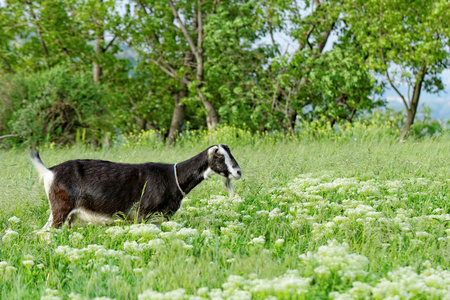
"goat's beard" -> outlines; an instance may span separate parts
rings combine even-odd
[[[229,194],[229,199],[232,199],[234,196],[235,191],[234,188],[231,183],[231,179],[227,178],[224,178],[224,183],[227,190]]]

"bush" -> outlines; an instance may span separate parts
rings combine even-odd
[[[108,125],[104,118],[107,113],[106,108],[105,93],[99,85],[94,84],[90,76],[82,72],[74,72],[66,67],[56,67],[50,70],[28,75],[24,73],[5,78],[0,84],[0,129],[2,134],[14,133],[19,135],[22,142],[26,144],[51,143],[62,145],[76,143],[77,136],[87,140],[98,141],[103,134],[108,131]]]

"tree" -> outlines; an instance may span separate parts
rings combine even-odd
[[[173,139],[172,135],[179,131],[184,108],[180,101],[187,93],[189,86],[193,88],[207,113],[208,123],[212,128],[216,127],[219,121],[215,106],[204,96],[202,89],[204,85],[204,53],[203,44],[204,38],[203,25],[207,20],[209,14],[214,14],[215,4],[203,5],[202,1],[187,1],[176,3],[170,1],[148,1],[138,0],[133,3],[135,13],[131,12],[130,6],[128,6],[129,13],[122,17],[116,16],[116,22],[124,25],[117,32],[127,44],[140,53],[142,57],[158,66],[166,75],[179,81],[179,91],[174,91],[175,107],[172,129],[169,141]],[[179,17],[183,14],[183,20]]]
[[[365,56],[360,46],[353,38],[353,34],[343,21],[344,5],[339,1],[306,1],[302,3],[291,0],[282,0],[271,3],[262,2],[261,11],[264,17],[268,34],[272,43],[275,55],[266,71],[266,78],[261,81],[272,109],[282,113],[286,130],[293,131],[297,117],[305,119],[311,118],[329,121],[332,125],[338,120],[352,120],[356,113],[380,105],[373,96],[377,90],[375,82],[365,64]],[[291,48],[284,50],[274,37],[279,30],[292,38],[295,43],[287,46]],[[338,37],[332,43],[329,37],[333,34]]]
[[[377,0],[375,1],[353,1],[347,3],[345,19],[352,28],[357,41],[361,43],[364,49],[369,55],[368,61],[372,69],[384,74],[390,86],[399,96],[405,105],[406,115],[400,138],[402,140],[406,138],[413,123],[417,110],[422,90],[433,93],[437,93],[443,89],[443,85],[440,75],[444,68],[448,67],[449,63],[448,57],[449,17],[449,6],[447,1],[385,1]],[[401,85],[407,85],[407,92],[402,92]]]
[[[14,73],[14,65],[17,61],[17,57],[15,49],[13,42],[16,34],[20,25],[15,23],[14,15],[10,8],[0,6],[0,70],[9,73]]]

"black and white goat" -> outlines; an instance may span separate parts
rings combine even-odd
[[[222,144],[212,146],[188,160],[175,164],[155,163],[133,164],[116,163],[102,160],[73,160],[65,162],[50,168],[46,168],[37,151],[30,152],[30,158],[44,184],[45,190],[50,203],[51,215],[42,230],[48,230],[50,226],[58,228],[65,222],[69,220],[69,227],[77,217],[84,222],[102,224],[109,223],[114,215],[120,213],[130,218],[137,217],[139,222],[154,214],[161,214],[165,217],[171,217],[179,208],[183,197],[201,182],[214,174],[218,174],[224,177],[225,186],[232,198],[234,191],[230,179],[240,179],[242,175],[240,167],[232,155],[228,146]]]

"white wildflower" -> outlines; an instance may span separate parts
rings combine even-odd
[[[106,230],[106,233],[112,237],[113,238],[118,238],[126,234],[127,230],[121,227],[117,226],[113,226]]]
[[[134,268],[133,271],[136,275],[141,275],[143,273],[143,269],[141,268]]]
[[[72,291],[68,296],[70,300],[83,300],[83,299],[82,295],[73,293]]]
[[[135,237],[139,237],[154,238],[158,236],[158,235],[161,231],[156,225],[152,224],[134,224],[130,226],[129,225],[128,233]]]
[[[8,222],[12,223],[16,223],[16,224],[21,222],[21,219],[15,216],[14,216],[10,218],[9,217]]]
[[[426,239],[432,236],[432,235],[424,231],[419,231],[421,232],[416,232],[416,237],[420,239]]]
[[[53,289],[47,288],[45,292],[46,292],[46,294],[40,297],[42,298],[39,299],[44,300],[61,300],[62,298],[58,296],[57,297],[58,291]]]
[[[167,232],[170,231],[178,230],[181,226],[181,225],[173,221],[168,221],[166,222],[162,222],[161,224],[161,228],[162,230]]]
[[[16,231],[15,231],[8,229],[6,229],[5,234],[2,238],[2,242],[4,243],[8,243],[13,241],[20,236],[19,235]]]
[[[107,265],[103,265],[100,269],[101,272],[104,273],[118,273],[120,270],[118,266],[111,265],[105,264]]]
[[[283,239],[278,239],[275,241],[275,245],[280,246],[283,244],[284,244],[285,240]]]
[[[258,236],[260,237],[254,238],[249,242],[249,244],[262,245],[265,243],[265,238],[262,236]]]
[[[138,300],[180,300],[185,299],[186,295],[186,293],[184,289],[180,288],[180,289],[175,290],[164,293],[158,292],[151,290],[147,290],[142,293],[138,295]]]
[[[168,241],[169,241],[173,240],[177,238],[175,232],[162,232],[159,234],[159,238],[160,237],[165,240]]]
[[[78,232],[72,232],[74,233],[70,234],[69,239],[72,243],[77,244],[83,241],[84,238],[83,235]]]
[[[23,260],[22,262],[22,266],[23,265],[27,268],[31,268],[35,264],[33,260]]]
[[[151,240],[147,243],[146,248],[156,250],[161,249],[165,246],[165,242],[161,239],[153,239],[155,240]]]
[[[194,238],[198,236],[198,230],[193,228],[182,228],[177,232],[176,236],[179,238]]]

